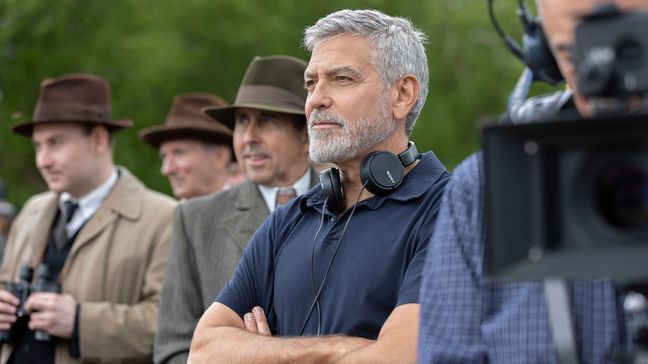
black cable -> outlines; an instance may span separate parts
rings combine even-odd
[[[495,16],[493,8],[493,0],[487,0],[487,7],[489,16],[492,24],[494,28],[504,42],[507,47],[518,59],[524,60],[524,53],[521,48],[514,39],[503,30],[499,24]]]
[[[324,217],[324,213],[325,209],[323,207],[322,210],[320,224],[313,239],[312,245],[311,256],[311,265],[310,269],[311,277],[311,283],[312,291],[317,303],[318,317],[318,325],[317,334],[319,337],[321,330],[321,311],[320,307],[319,302],[316,298],[316,293],[314,279],[314,258],[315,252],[316,240],[323,226]],[[326,206],[328,201],[329,197],[327,196],[324,202],[324,206]]]
[[[319,304],[318,300],[321,294],[327,279],[329,273],[338,251],[341,245],[342,240],[348,225],[354,213],[361,196],[365,189],[366,185],[368,182],[367,180],[363,185],[361,190],[348,218],[344,226],[332,256],[330,260],[324,276],[318,290],[314,300],[311,305],[305,318],[299,333],[299,336],[301,336],[312,313],[315,306]],[[319,334],[319,326],[318,328],[318,336]]]

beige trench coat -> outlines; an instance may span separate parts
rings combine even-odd
[[[59,278],[64,293],[69,293],[80,303],[79,336],[81,360],[73,359],[68,355],[68,342],[62,339],[56,350],[56,363],[109,363],[152,362],[153,341],[155,332],[160,292],[170,245],[171,218],[176,202],[169,197],[149,190],[127,170],[120,168],[121,175],[115,187],[99,210],[85,225],[79,233],[70,251]],[[26,263],[37,266],[44,251],[51,225],[57,210],[57,195],[50,192],[31,197],[15,221],[8,240],[3,264],[0,270],[0,284],[17,279],[20,267]],[[5,364],[12,350],[10,345],[2,345],[0,363]]]

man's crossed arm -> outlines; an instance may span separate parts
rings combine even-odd
[[[214,302],[201,318],[196,328],[191,346],[188,363],[192,364],[221,362],[230,363],[285,363],[298,362],[321,363],[378,363],[382,362],[389,363],[398,362],[406,363],[415,361],[419,312],[419,304],[406,304],[396,307],[385,322],[376,340],[345,336],[301,337],[272,337],[264,312],[260,307],[256,307],[242,319],[238,314],[223,304]]]

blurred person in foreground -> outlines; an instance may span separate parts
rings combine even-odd
[[[232,131],[224,125],[208,117],[202,112],[203,108],[211,106],[222,106],[227,104],[224,100],[215,95],[204,93],[188,93],[175,96],[172,107],[166,118],[164,125],[150,127],[140,131],[138,136],[148,144],[158,150],[162,160],[161,173],[168,177],[174,196],[179,199],[186,199],[211,194],[232,187],[229,183],[230,179],[230,164],[233,158],[232,149]]]
[[[312,55],[303,79],[309,94],[306,103],[311,158],[317,163],[333,163],[339,167],[320,174],[321,184],[273,213],[253,236],[232,278],[198,323],[190,352],[189,363],[226,362],[396,362],[407,363],[415,360],[419,305],[418,298],[421,270],[448,173],[432,152],[420,154],[408,139],[427,95],[428,70],[423,35],[407,19],[389,16],[374,10],[342,10],[328,15],[306,30],[304,43]]]
[[[421,291],[421,324],[419,338],[418,363],[552,363],[557,361],[551,330],[543,283],[539,281],[528,282],[495,283],[488,280],[484,272],[485,213],[484,190],[484,170],[482,153],[478,152],[468,158],[457,167],[444,196],[437,228],[430,244]],[[609,363],[613,353],[624,349],[627,344],[621,292],[609,279],[584,280],[573,280],[569,284],[579,360],[585,363]],[[648,10],[648,0],[597,1],[593,0],[536,0],[537,5],[550,48],[573,95],[573,101],[556,103],[539,113],[526,115],[524,122],[544,119],[574,111],[586,119],[594,113],[591,102],[580,94],[576,82],[576,69],[570,58],[574,40],[574,29],[581,19],[601,4],[613,3],[623,9]]]
[[[270,212],[297,195],[305,193],[318,180],[315,173],[308,165],[308,141],[304,111],[306,92],[303,87],[303,74],[307,64],[303,61],[289,56],[268,56],[253,58],[240,85],[234,105],[209,107],[206,113],[233,129],[233,143],[237,160],[248,179],[237,186],[220,193],[182,203],[174,212],[172,252],[162,293],[159,327],[155,344],[155,363],[186,363],[195,324],[231,276],[249,239]]]
[[[105,79],[89,74],[71,74],[42,81],[38,101],[31,121],[13,127],[14,133],[31,138],[35,151],[36,165],[50,190],[32,197],[17,217],[11,229],[0,274],[0,330],[6,340],[2,345],[0,363],[151,362],[160,290],[169,250],[171,216],[176,203],[173,199],[148,189],[127,170],[113,164],[114,132],[132,126],[128,119],[112,120],[110,87]],[[31,292],[24,302],[7,290],[9,283],[24,279],[29,284],[33,280],[23,273],[31,268],[37,272]],[[16,316],[24,310],[26,315]]]

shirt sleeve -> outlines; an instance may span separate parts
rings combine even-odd
[[[472,155],[458,167],[446,188],[435,230],[428,248],[427,257],[423,271],[423,280],[420,293],[421,308],[418,363],[438,362],[449,363],[473,363],[486,362],[486,351],[480,339],[480,328],[482,309],[482,293],[479,287],[479,278],[481,274],[483,253],[481,203],[480,187],[481,183],[480,160],[479,155]]]

